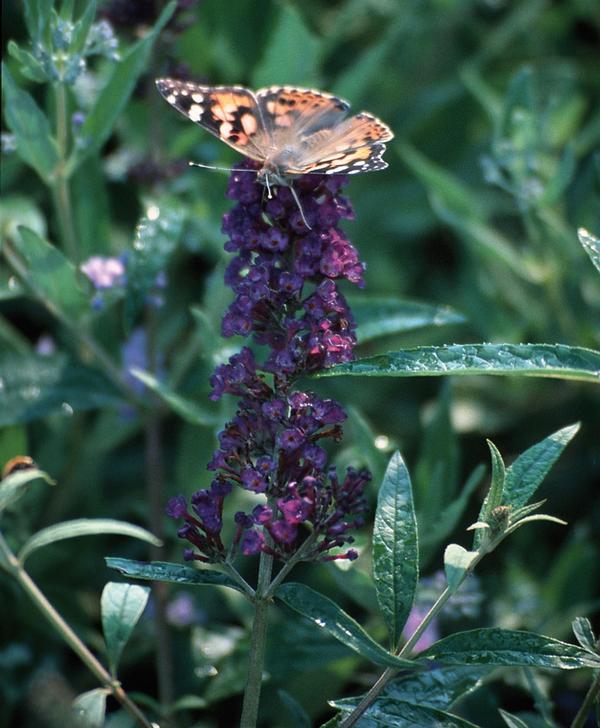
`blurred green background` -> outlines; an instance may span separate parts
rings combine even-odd
[[[31,363],[31,382],[49,390],[45,406],[2,419],[0,461],[27,452],[59,482],[56,488],[37,486],[4,521],[16,544],[44,525],[77,517],[114,517],[158,528],[167,497],[208,485],[206,469],[219,427],[232,412],[232,403],[208,404],[208,374],[241,343],[219,338],[219,320],[231,297],[221,281],[226,262],[219,219],[228,206],[223,173],[187,168],[187,160],[226,166],[238,160],[234,152],[169,108],[153,87],[155,77],[168,76],[210,84],[296,84],[334,92],[389,123],[397,138],[388,145],[386,172],[354,176],[348,189],[357,217],[345,227],[367,265],[366,290],[352,296],[391,296],[453,309],[459,316],[364,342],[358,356],[418,345],[460,342],[559,343],[598,349],[600,338],[600,288],[598,274],[577,239],[578,227],[600,234],[600,5],[592,0],[309,0],[294,2],[262,0],[184,2],[158,37],[128,101],[101,148],[87,155],[69,181],[76,252],[63,248],[64,233],[49,189],[15,151],[9,128],[3,127],[1,227],[9,244],[23,223],[61,248],[77,264],[93,255],[130,255],[136,272],[121,295],[107,296],[100,308],[91,311],[84,330],[119,364],[132,361],[123,347],[143,337],[139,363],[197,406],[195,425],[168,408],[134,409],[105,394],[83,404],[87,380],[81,380],[79,409],[61,407],[64,379],[42,361],[48,345],[75,366],[98,367],[77,334],[16,283],[6,259],[0,259],[0,367],[4,377]],[[570,641],[569,623],[575,615],[597,616],[600,596],[599,395],[591,384],[546,379],[472,376],[447,379],[330,379],[310,385],[353,408],[338,463],[368,463],[379,477],[393,447],[399,446],[413,474],[427,576],[440,568],[444,542],[438,542],[428,492],[436,480],[437,508],[443,510],[478,463],[489,462],[485,438],[493,439],[507,460],[560,427],[581,420],[582,430],[543,486],[547,511],[570,522],[566,528],[545,524],[523,529],[481,566],[481,613],[460,626],[494,625],[533,629]],[[56,725],[64,719],[56,704],[96,685],[13,583],[0,574],[0,649],[2,726]],[[202,589],[192,594],[194,625],[182,625],[171,615],[174,697],[199,694],[209,707],[178,712],[180,726],[230,726],[239,709],[249,615],[246,605],[229,594]],[[367,667],[299,622],[274,613],[264,711],[267,726],[293,726],[275,692],[283,686],[318,720],[327,717],[326,700],[363,690]],[[145,544],[100,536],[56,544],[33,556],[28,568],[41,587],[91,646],[99,644],[99,592],[115,575],[103,566],[105,554],[147,559]],[[514,671],[480,690],[464,707],[464,716],[491,728],[501,724],[494,707],[528,711],[534,707],[525,679]],[[98,17],[111,25],[122,55],[157,21],[163,2],[114,0],[99,4]],[[157,698],[153,620],[147,616],[127,650],[121,678],[128,690],[145,693],[150,707]],[[67,93],[70,144],[77,146],[78,114],[88,115],[115,62],[107,55],[94,56]],[[383,625],[369,616],[369,603],[345,589],[336,569],[303,567],[296,576],[333,596],[377,635]],[[555,715],[566,722],[586,689],[586,674],[540,675],[540,688],[555,705]],[[23,77],[18,60],[4,53],[11,75],[54,120],[52,86]],[[20,2],[3,2],[3,49],[11,39],[29,48]],[[181,560],[174,525],[168,522],[161,560]],[[464,529],[477,515],[484,480],[453,537],[466,545]],[[166,226],[157,231],[150,226],[157,207]],[[166,606],[182,595],[171,588]],[[75,2],[76,18],[88,4]],[[154,280],[166,272],[166,288]],[[369,570],[367,557],[356,568]]]

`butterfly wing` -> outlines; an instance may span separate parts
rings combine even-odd
[[[266,128],[271,134],[273,144],[277,149],[297,143],[300,138],[334,126],[344,118],[349,107],[347,102],[333,95],[318,91],[288,86],[272,86],[257,91],[256,96]]]
[[[363,112],[343,121],[335,126],[305,137],[301,143],[301,154],[294,169],[289,170],[289,174],[305,174],[317,172],[327,174],[351,174],[384,169],[389,165],[381,158],[386,148],[385,143],[394,137],[390,128],[378,119],[370,114]]]
[[[186,117],[195,122],[243,155],[261,162],[265,160],[270,144],[270,134],[266,129],[256,97],[250,90],[240,86],[223,86],[209,87],[167,78],[156,80],[157,88],[166,101]]]

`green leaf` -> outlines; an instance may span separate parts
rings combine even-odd
[[[111,673],[115,678],[122,652],[146,606],[150,592],[150,588],[132,584],[109,582],[104,587],[101,599],[101,605],[102,623]]]
[[[179,584],[186,584],[192,586],[222,586],[242,591],[241,587],[231,578],[221,573],[207,569],[196,569],[169,562],[143,562],[121,558],[107,557],[105,560],[108,567],[116,570],[126,576],[139,579],[161,581]]]
[[[38,83],[42,83],[48,80],[48,77],[39,61],[29,52],[23,49],[15,42],[12,39],[8,44],[8,53],[21,64],[20,70],[22,75],[31,80]]]
[[[577,232],[580,242],[596,269],[600,272],[600,239],[593,235],[584,228],[579,228]]]
[[[63,254],[60,250],[31,230],[25,227],[18,227],[19,236],[11,242],[25,261],[26,269],[18,268],[19,275],[37,298],[41,299],[52,312],[62,314],[70,320],[78,320],[91,311],[90,299],[80,287],[75,267]]]
[[[155,377],[149,373],[135,367],[128,370],[135,378],[142,382],[151,390],[156,394],[176,413],[189,423],[194,425],[209,426],[216,424],[217,418],[204,410],[196,404],[189,401],[178,395],[167,385],[161,382]]]
[[[106,701],[109,691],[105,688],[98,688],[81,694],[73,701],[73,709],[77,724],[89,728],[103,728],[105,724]]]
[[[300,583],[288,583],[279,587],[275,594],[277,598],[289,607],[310,620],[321,629],[366,659],[380,666],[400,668],[410,667],[414,669],[415,663],[395,656],[389,653],[370,637],[359,624],[346,613],[333,601],[316,591]]]
[[[5,117],[7,125],[15,136],[18,153],[25,163],[32,167],[47,184],[51,181],[52,175],[58,162],[58,152],[53,138],[48,120],[31,96],[17,86],[7,67],[2,63],[2,85],[5,104]]]
[[[484,477],[486,470],[484,464],[479,464],[469,476],[458,497],[443,509],[436,520],[432,522],[428,529],[430,533],[420,534],[419,543],[421,558],[421,569],[432,558],[434,550],[453,532],[465,511],[469,499]]]
[[[499,708],[499,712],[507,726],[510,728],[529,728],[528,724],[520,718],[505,711]]]
[[[300,13],[290,4],[284,4],[280,9],[278,19],[273,32],[267,42],[265,52],[259,64],[255,67],[252,77],[253,86],[258,87],[281,83],[314,86],[318,86],[319,76],[318,72],[321,56],[321,44],[306,26]]]
[[[348,297],[348,301],[357,323],[357,337],[360,344],[382,336],[397,334],[429,326],[442,326],[463,323],[466,319],[461,314],[446,306],[438,306],[390,297],[369,298],[353,297]]]
[[[567,445],[579,430],[579,423],[561,429],[530,448],[520,455],[507,470],[504,488],[504,504],[517,508],[526,504],[531,498]]]
[[[396,728],[447,728],[480,728],[475,724],[458,716],[424,705],[418,705],[380,696],[369,707],[365,712],[359,723],[360,728],[388,728],[392,726]],[[340,725],[343,718],[350,714],[351,708],[343,710],[341,714],[326,724],[322,728],[333,728]]]
[[[23,470],[18,470],[0,480],[0,512],[6,508],[13,505],[26,491],[25,486],[31,482],[38,479],[42,479],[49,485],[54,485],[57,483],[46,473],[36,468],[30,468]]]
[[[315,377],[326,377],[348,375],[353,376],[406,377],[411,376],[494,375],[538,376],[600,383],[600,352],[594,350],[557,344],[456,344],[454,345],[420,347],[374,356],[335,366],[318,373]]]
[[[165,7],[153,28],[125,53],[121,61],[115,64],[111,76],[97,98],[93,107],[87,116],[80,130],[81,146],[76,150],[67,167],[70,175],[85,158],[101,148],[110,135],[116,122],[126,105],[141,74],[146,68],[154,42],[162,29],[170,19],[176,7],[176,2],[171,2]]]
[[[52,543],[81,536],[114,535],[124,535],[144,541],[158,547],[163,546],[162,541],[145,529],[136,525],[112,519],[74,519],[49,526],[39,531],[29,538],[19,552],[19,558],[22,563],[35,551]]]
[[[84,49],[89,32],[96,16],[96,0],[89,0],[86,5],[85,9],[81,16],[75,24],[69,49],[69,53],[73,55],[81,53]]]
[[[42,238],[46,235],[46,221],[34,200],[29,197],[18,195],[6,195],[5,193],[0,201],[0,238],[12,240],[20,236],[18,228],[22,225],[34,231]]]
[[[122,400],[114,388],[100,373],[85,367],[70,363],[62,356],[44,357],[31,354],[25,355],[7,353],[3,355],[0,365],[0,379],[5,385],[0,390],[0,425],[9,425],[21,422],[26,422],[53,414],[61,413],[65,416],[71,416],[74,411],[80,411],[121,404]]]
[[[593,652],[597,652],[600,650],[600,646],[592,628],[590,620],[582,617],[576,617],[572,624],[572,628],[575,636],[582,647]]]
[[[596,656],[577,646],[535,633],[497,628],[483,628],[454,634],[437,642],[418,656],[422,658],[428,658],[447,664],[525,666],[564,669],[576,669],[584,667],[600,668],[600,656]]]
[[[448,709],[457,701],[477,689],[481,684],[482,678],[491,672],[491,668],[484,667],[456,666],[437,668],[429,671],[416,673],[394,679],[385,687],[382,693],[382,697],[442,710]],[[359,696],[329,702],[332,706],[339,709],[356,707],[363,696]]]
[[[468,551],[458,544],[449,544],[446,548],[444,554],[444,567],[449,590],[451,594],[455,593],[462,583],[466,573],[474,560],[478,556],[477,552]]]
[[[503,496],[506,473],[505,465],[502,457],[499,451],[491,440],[486,440],[490,451],[492,463],[492,478],[490,488],[483,501],[477,521],[481,523],[487,523],[493,510],[503,502]],[[474,537],[474,548],[478,548],[483,537],[483,533],[481,529],[476,529]]]
[[[401,639],[402,630],[412,607],[418,578],[418,560],[417,527],[413,504],[410,476],[400,453],[396,452],[391,458],[379,492],[373,532],[373,573],[378,602],[385,619],[393,648],[397,647]]]

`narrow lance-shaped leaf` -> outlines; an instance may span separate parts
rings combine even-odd
[[[35,467],[22,470],[18,470],[5,477],[0,480],[0,512],[6,508],[15,504],[18,499],[26,492],[25,486],[37,479],[43,479],[48,485],[55,485],[55,481],[45,472]]]
[[[33,168],[46,183],[50,181],[58,161],[58,152],[53,138],[48,120],[30,94],[18,87],[7,67],[3,63],[2,68],[2,83],[5,106],[5,113],[6,123],[15,136],[17,151],[22,160]]]
[[[136,367],[132,367],[129,372],[137,379],[142,382],[168,405],[171,409],[185,420],[191,424],[203,426],[207,426],[214,425],[217,417],[205,411],[196,404],[187,400],[175,392],[167,385],[161,382],[154,376],[147,372]]]
[[[85,119],[80,131],[82,144],[68,164],[68,170],[71,174],[85,157],[101,148],[110,135],[115,123],[130,98],[139,77],[146,67],[153,43],[161,30],[171,18],[176,6],[176,2],[171,2],[164,9],[151,31],[134,45],[115,66],[107,83],[100,93],[92,109]]]
[[[396,678],[386,685],[382,693],[382,697],[443,710],[449,709],[457,701],[473,691],[481,684],[482,678],[490,672],[492,668],[481,666],[449,666],[412,674]],[[329,702],[334,708],[353,708],[357,706],[363,696],[359,696]]]
[[[573,632],[581,646],[593,652],[600,652],[600,646],[592,628],[590,620],[582,617],[576,617],[572,624]]]
[[[583,648],[535,633],[497,628],[483,628],[457,633],[440,640],[419,655],[422,658],[432,659],[444,664],[526,666],[565,669],[575,669],[585,667],[600,668],[600,656],[591,654]]]
[[[600,383],[600,352],[594,350],[557,344],[466,344],[462,345],[432,346],[401,350],[337,365],[324,370],[313,376],[326,377],[346,375],[353,376],[402,377],[429,376],[506,375],[547,377]]]
[[[595,267],[600,273],[600,239],[593,235],[584,228],[578,228],[578,234],[579,240],[584,249]]]
[[[110,582],[105,585],[101,599],[101,609],[103,629],[111,672],[115,677],[122,652],[146,606],[150,592],[150,588],[131,584]]]
[[[21,226],[19,230],[19,237],[14,239],[13,243],[24,260],[26,267],[18,272],[35,296],[41,300],[52,312],[61,314],[74,321],[91,311],[90,298],[81,288],[78,281],[75,267],[59,249],[28,228]]]
[[[146,580],[159,581],[196,586],[223,586],[243,591],[237,583],[227,576],[218,572],[207,569],[196,569],[178,564],[166,562],[143,562],[121,558],[107,557],[105,560],[108,567],[116,570],[126,576]]]
[[[490,488],[483,501],[478,518],[478,523],[487,523],[493,510],[502,503],[506,473],[505,465],[502,457],[499,451],[492,441],[486,440],[490,450],[492,465],[492,475]],[[476,529],[474,539],[474,548],[478,548],[483,537],[482,529]]]
[[[530,448],[520,455],[506,471],[503,502],[516,509],[526,504],[531,498],[567,445],[579,430],[579,423],[561,429]]]
[[[370,637],[358,623],[347,614],[333,601],[316,591],[302,584],[296,583],[288,583],[279,587],[276,592],[276,597],[290,608],[308,618],[316,625],[363,657],[378,665],[397,668],[414,667],[414,662],[396,657],[388,652]]]
[[[361,728],[387,728],[392,725],[396,728],[438,728],[481,728],[475,724],[459,716],[424,705],[419,705],[379,696],[369,707],[362,716],[359,724]],[[350,708],[344,708],[341,714],[325,724],[322,728],[334,728],[342,724],[342,719],[348,716],[351,712]]]
[[[410,476],[400,453],[396,452],[392,457],[385,474],[379,493],[373,533],[373,573],[378,602],[387,624],[393,649],[397,647],[401,638],[402,629],[407,619],[413,603],[418,577],[418,561],[417,528],[413,504]]]
[[[125,522],[112,519],[76,519],[49,526],[39,531],[29,538],[19,552],[19,558],[22,563],[35,551],[48,545],[59,541],[82,536],[113,535],[122,535],[144,541],[158,547],[162,545],[162,541],[145,529],[139,526]]]

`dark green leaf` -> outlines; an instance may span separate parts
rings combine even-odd
[[[275,83],[318,86],[318,68],[321,52],[321,46],[319,41],[306,26],[299,12],[292,5],[286,4],[281,6],[278,19],[272,35],[269,39],[263,56],[253,73],[252,80],[255,87],[267,86]]]
[[[476,724],[458,716],[424,705],[418,705],[382,696],[378,698],[365,712],[358,725],[362,728],[403,728],[454,728],[479,728]],[[351,713],[351,709],[344,709],[341,714],[326,724],[322,728],[333,728],[340,725],[342,719]]]
[[[429,326],[437,327],[446,325],[463,323],[466,319],[460,314],[448,307],[403,300],[391,297],[383,298],[363,298],[356,296],[347,298],[357,323],[357,336],[359,344],[383,336],[397,334]]]
[[[207,569],[196,569],[173,563],[165,562],[143,562],[119,558],[107,557],[105,560],[108,567],[116,570],[129,577],[147,580],[161,581],[194,586],[223,586],[242,591],[241,587],[229,577],[221,573]]]
[[[382,692],[382,696],[388,698],[413,704],[443,710],[448,709],[458,700],[475,690],[481,683],[482,678],[488,674],[492,668],[463,666],[454,666],[437,668],[426,672],[421,672],[397,678],[390,682]],[[363,696],[331,701],[332,706],[341,709],[356,707]]]
[[[22,159],[35,170],[45,182],[49,183],[58,161],[58,152],[53,138],[48,120],[30,95],[18,87],[8,69],[2,64],[2,82],[5,105],[5,113],[6,123],[15,136],[18,152]]]
[[[112,519],[76,519],[70,521],[62,522],[45,528],[37,532],[26,541],[19,553],[20,562],[24,563],[31,553],[50,544],[63,540],[82,536],[113,535],[124,535],[144,541],[158,547],[162,545],[162,541],[145,529],[136,525]]]
[[[83,51],[88,34],[96,16],[96,0],[89,0],[86,5],[85,9],[81,16],[75,24],[71,43],[69,49],[70,54],[77,54]]]
[[[407,349],[362,359],[332,367],[321,372],[315,376],[324,377],[347,375],[354,376],[404,377],[416,376],[480,375],[497,375],[539,376],[600,383],[600,351],[563,345],[533,344],[466,344],[462,345],[432,346]]]
[[[535,633],[497,628],[483,628],[454,634],[437,642],[418,656],[422,658],[429,658],[446,664],[528,666],[564,669],[575,669],[583,667],[600,668],[600,656],[595,656],[577,646]]]
[[[276,597],[289,607],[307,618],[320,628],[366,659],[381,666],[401,668],[415,666],[414,662],[396,657],[385,650],[368,635],[360,625],[331,600],[318,592],[302,584],[296,583],[288,583],[279,587],[276,592]]]
[[[14,504],[26,491],[25,486],[31,482],[38,479],[43,479],[48,485],[55,485],[55,481],[46,473],[36,468],[30,468],[23,470],[18,470],[5,477],[0,480],[0,512],[6,508]]]
[[[503,719],[506,725],[510,728],[529,728],[528,724],[517,716],[511,714],[499,708],[499,712]]]
[[[598,271],[600,271],[600,240],[583,228],[579,228],[578,233],[579,241],[590,258],[591,261]]]
[[[121,404],[122,400],[114,388],[104,377],[94,370],[81,366],[68,363],[66,359],[58,356],[48,357],[29,355],[5,354],[0,363],[0,379],[5,384],[0,390],[0,425],[7,425],[29,421],[57,413],[69,416],[74,412]]]
[[[111,673],[115,677],[122,652],[146,606],[150,592],[150,588],[132,584],[109,582],[104,587],[101,599],[101,609],[103,630]]]
[[[561,429],[530,448],[520,455],[507,470],[504,489],[503,503],[517,508],[526,504],[531,498],[567,445],[579,430],[579,423]]]
[[[379,605],[385,619],[393,648],[397,647],[400,641],[403,627],[413,604],[418,577],[418,560],[417,527],[413,504],[410,476],[400,453],[396,452],[391,458],[379,492],[373,532],[373,575]]]
[[[73,702],[73,710],[78,724],[86,728],[103,728],[105,725],[106,700],[109,693],[106,688],[98,688],[79,695]]]
[[[91,311],[90,298],[81,290],[74,265],[54,246],[42,238],[35,232],[25,227],[18,227],[20,237],[13,239],[13,244],[25,261],[26,266],[25,270],[19,270],[19,274],[35,296],[43,301],[51,311],[63,313],[70,321],[78,319]]]
[[[133,376],[142,382],[165,402],[171,409],[185,420],[191,424],[203,426],[207,426],[214,425],[217,421],[215,416],[205,411],[196,404],[185,399],[177,394],[167,385],[159,381],[151,374],[135,367],[129,371]]]
[[[172,2],[165,7],[152,30],[127,51],[120,62],[116,63],[109,79],[97,98],[80,131],[82,143],[69,163],[68,170],[71,174],[85,157],[101,148],[110,135],[116,121],[125,107],[134,89],[139,77],[146,67],[154,41],[162,29],[170,19],[177,4]]]
[[[486,440],[490,451],[492,463],[492,478],[490,488],[484,499],[477,521],[481,523],[487,523],[490,517],[492,510],[498,506],[503,502],[503,496],[506,473],[505,465],[500,453],[494,444],[490,440]],[[474,548],[478,548],[483,537],[482,529],[476,529],[474,537]]]

